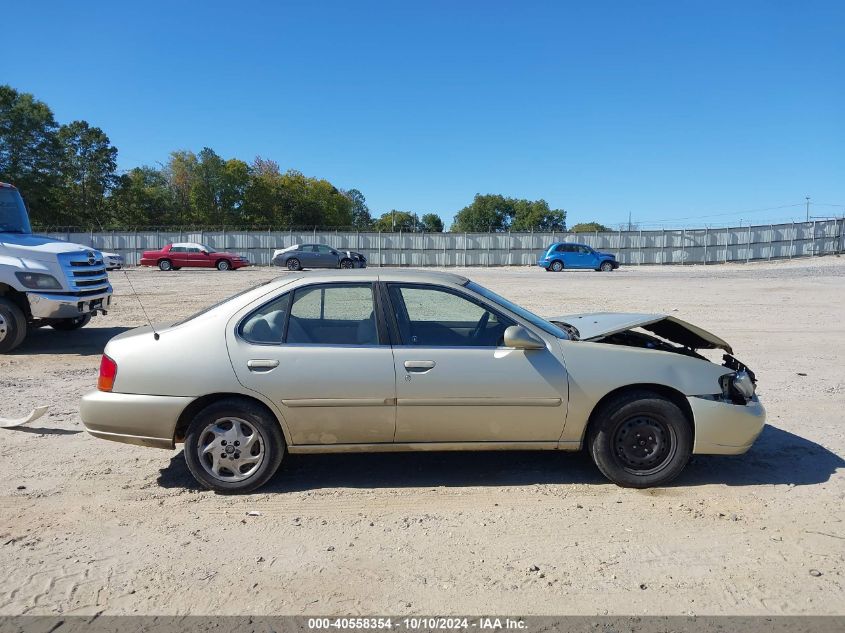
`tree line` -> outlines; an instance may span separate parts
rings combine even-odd
[[[124,229],[138,227],[216,226],[245,229],[259,227],[345,229],[381,231],[415,231],[442,232],[446,227],[438,214],[393,209],[373,218],[363,193],[357,189],[340,189],[325,179],[307,176],[294,169],[282,170],[276,161],[258,156],[250,162],[235,158],[223,158],[208,146],[197,153],[185,150],[172,151],[166,162],[156,167],[147,165],[120,172],[117,167],[118,150],[103,130],[82,120],[59,125],[47,104],[10,86],[0,84],[0,181],[16,184],[26,200],[34,227],[71,226],[95,229]],[[494,194],[477,194],[470,204],[457,211],[450,230],[462,232],[566,230],[566,211],[552,208],[544,199],[533,201]]]

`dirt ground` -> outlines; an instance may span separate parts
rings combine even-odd
[[[845,257],[701,267],[625,268],[611,274],[584,272],[550,274],[537,269],[457,269],[462,273],[541,314],[611,311],[668,312],[723,336],[758,376],[770,423],[752,450],[742,457],[696,457],[672,487],[644,491],[624,490],[606,482],[585,456],[565,453],[411,454],[288,456],[277,476],[258,494],[231,498],[196,489],[180,453],[105,442],[85,434],[78,416],[78,399],[95,385],[100,353],[109,337],[145,321],[123,273],[113,274],[115,294],[112,312],[73,334],[38,329],[14,354],[0,357],[0,415],[13,418],[40,404],[51,405],[48,416],[18,430],[0,430],[0,614],[586,614],[845,614],[845,359]],[[127,272],[153,321],[172,320],[281,272],[274,270],[160,272],[134,269]]]

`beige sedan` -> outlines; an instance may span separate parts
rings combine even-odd
[[[765,413],[755,394],[755,375],[731,355],[731,346],[716,336],[668,315],[596,314],[543,319],[463,277],[453,274],[416,271],[361,270],[288,275],[241,293],[188,319],[160,328],[141,327],[113,338],[105,348],[98,390],[83,397],[80,414],[88,431],[99,438],[168,449],[184,441],[186,462],[199,484],[219,492],[248,492],[270,480],[286,453],[371,451],[527,449],[576,451],[586,447],[601,472],[621,486],[638,487],[662,485],[681,473],[691,454],[740,454],[748,450],[764,426]],[[722,365],[707,359],[704,354],[720,348],[726,352]]]

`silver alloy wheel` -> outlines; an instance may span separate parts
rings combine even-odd
[[[228,261],[224,260],[222,260],[217,263],[217,266],[218,270],[223,271],[229,270],[230,266]]]
[[[600,269],[601,271],[606,272],[610,272],[614,269],[612,263],[606,261],[601,264]]]
[[[161,260],[163,261],[159,262],[159,266],[160,270],[165,271],[170,271],[172,268],[172,263],[168,260]]]
[[[265,456],[265,440],[260,431],[249,422],[240,418],[226,417],[220,418],[206,426],[200,435],[197,450],[199,460],[206,472],[216,479],[226,482],[238,482],[249,478],[260,468]]]
[[[6,337],[8,333],[8,325],[5,319],[1,313],[0,315],[0,342],[2,342]]]
[[[551,266],[552,271],[557,272],[561,272],[564,268],[563,264],[559,261],[554,261]]]

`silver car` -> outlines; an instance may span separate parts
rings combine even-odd
[[[435,272],[380,270],[288,275],[242,293],[185,320],[154,330],[145,326],[122,334],[109,341],[102,362],[99,389],[83,397],[80,414],[88,431],[99,438],[168,449],[182,441],[189,470],[201,485],[220,492],[247,492],[271,479],[286,453],[379,451],[536,449],[576,451],[586,447],[601,472],[621,486],[644,487],[664,484],[679,474],[692,454],[744,454],[764,427],[765,412],[756,395],[754,374],[731,355],[731,347],[719,337],[668,315],[596,314],[543,319],[462,276]],[[725,350],[724,363],[710,362],[699,350]]]
[[[339,268],[343,269],[366,268],[366,258],[360,253],[354,251],[340,250],[321,244],[300,244],[274,251],[272,259],[272,265],[283,267],[293,271],[309,268]]]

